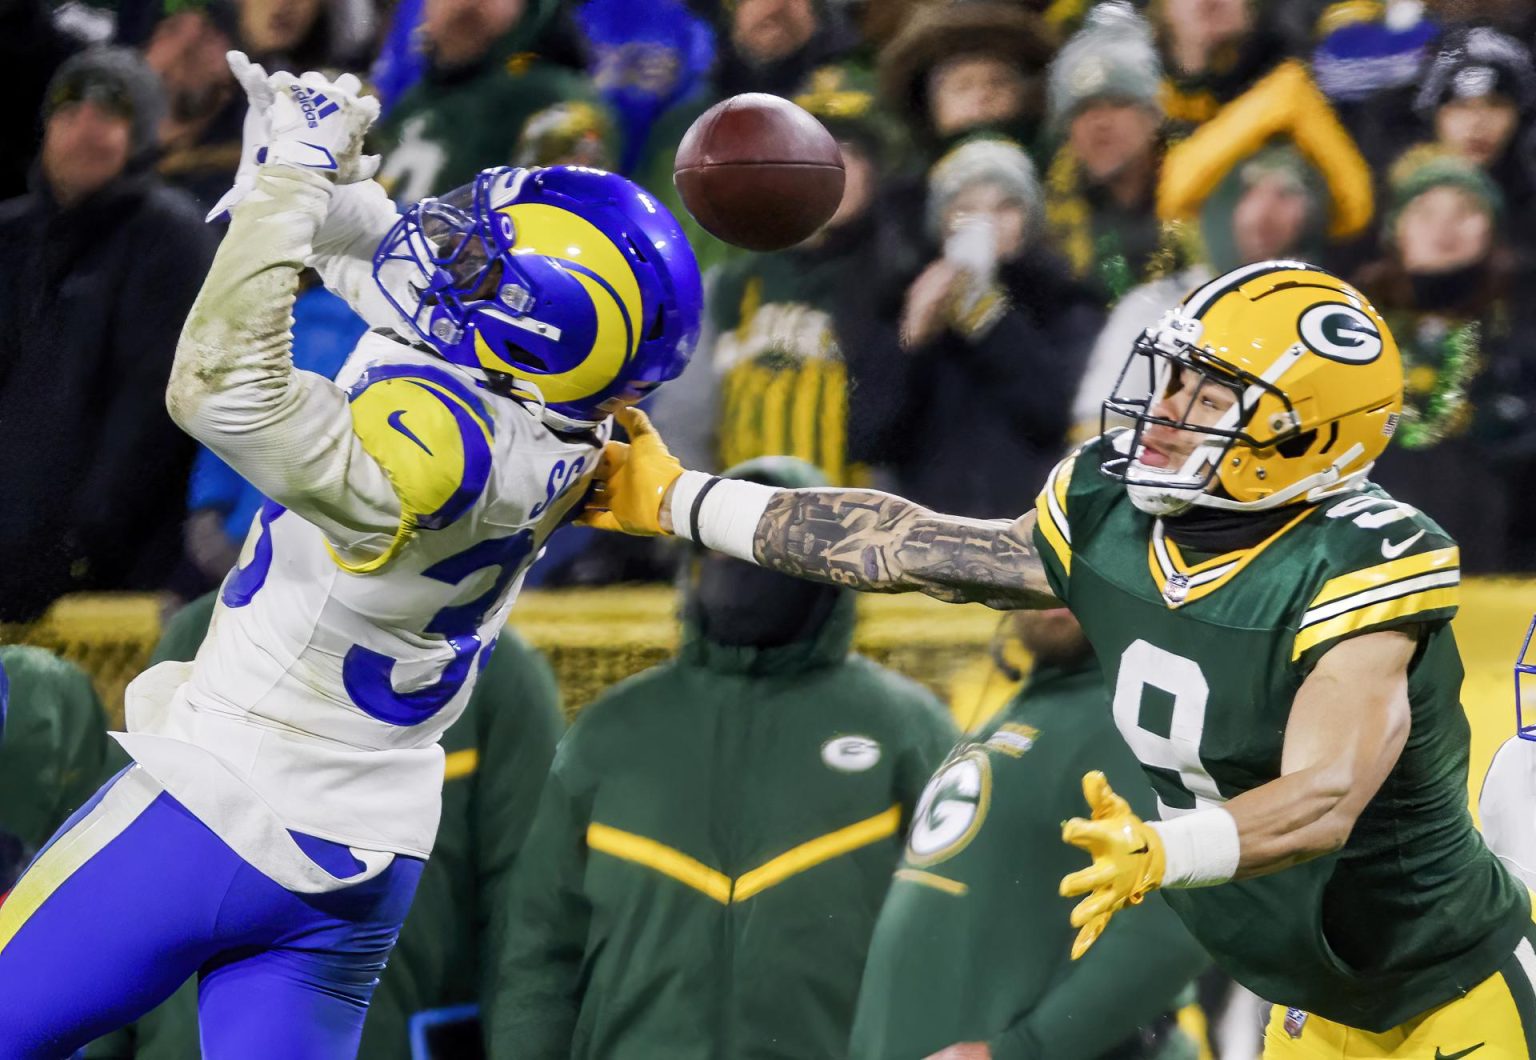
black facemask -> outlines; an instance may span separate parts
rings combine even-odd
[[[691,603],[692,615],[706,639],[726,646],[770,648],[785,645],[803,638],[822,625],[841,591],[833,587],[798,579],[733,558],[713,553],[701,557]]]

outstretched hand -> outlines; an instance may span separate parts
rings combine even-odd
[[[644,412],[628,406],[615,415],[630,437],[629,443],[610,441],[605,446],[581,515],[575,520],[577,524],[642,536],[653,536],[670,532],[670,520],[666,519],[665,504],[670,487],[684,471]]]
[[[362,132],[357,135],[355,149],[344,149],[341,157],[335,159],[337,184],[347,184],[371,178],[379,167],[380,157],[361,154],[362,135],[378,116],[378,100],[362,96],[361,82],[353,74],[344,74],[331,83],[318,74],[307,74],[296,80],[290,74],[269,75],[261,64],[253,62],[243,51],[229,51],[226,56],[231,72],[247,97],[248,105],[243,127],[241,156],[233,184],[209,212],[206,219],[211,222],[227,219],[230,210],[246,198],[253,186],[258,165],[269,160],[269,150],[274,140],[273,124],[278,78],[306,85],[304,78],[309,78],[315,89],[325,94],[323,86],[333,89],[338,98],[364,108],[367,116]]]
[[[1140,903],[1163,879],[1165,858],[1161,837],[1134,813],[1124,798],[1114,792],[1102,771],[1091,771],[1083,777],[1083,793],[1091,811],[1091,819],[1073,818],[1063,824],[1063,840],[1088,852],[1093,857],[1092,865],[1062,878],[1059,894],[1066,897],[1087,893],[1087,897],[1072,910],[1069,923],[1081,929],[1074,942],[1071,955],[1074,960],[1082,956],[1101,935],[1113,914],[1126,906]]]

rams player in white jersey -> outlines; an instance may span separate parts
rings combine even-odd
[[[117,736],[135,760],[58,832],[0,907],[0,1053],[10,1059],[61,1056],[151,1008],[197,973],[203,1056],[208,1058],[353,1056],[368,1001],[434,840],[444,766],[438,739],[462,709],[528,568],[548,535],[579,505],[608,432],[609,415],[683,369],[697,337],[702,295],[696,262],[675,220],[652,197],[619,176],[582,168],[486,170],[472,185],[395,217],[359,147],[378,109],[351,77],[272,75],[230,56],[269,132],[259,162],[237,185],[230,228],[183,332],[167,397],[172,416],[267,495],[194,664],[161,664],[137,678],[127,693],[128,733]],[[289,329],[300,269],[308,262],[373,324],[335,382],[292,368]]]

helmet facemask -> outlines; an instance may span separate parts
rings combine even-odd
[[[1110,396],[1101,407],[1101,434],[1123,421],[1131,427],[1116,433],[1100,471],[1124,484],[1137,509],[1156,516],[1175,516],[1194,506],[1247,510],[1271,508],[1294,498],[1295,492],[1283,491],[1261,501],[1241,503],[1222,495],[1218,478],[1223,462],[1236,447],[1259,450],[1299,444],[1304,451],[1313,438],[1299,429],[1301,421],[1288,397],[1274,383],[1242,370],[1200,346],[1201,322],[1172,311],[1138,338]],[[1147,427],[1155,425],[1197,436],[1199,441],[1177,466],[1160,467],[1144,461]],[[1212,402],[1227,406],[1211,423],[1200,423],[1198,413]],[[1263,402],[1271,411],[1262,438],[1251,429]],[[1188,393],[1174,404],[1171,417],[1152,411],[1176,395]],[[1274,373],[1278,377],[1294,359],[1282,356]]]

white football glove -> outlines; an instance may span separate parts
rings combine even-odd
[[[248,105],[243,127],[241,156],[233,185],[210,210],[206,218],[208,222],[227,220],[230,210],[247,196],[254,184],[258,151],[271,140],[270,110],[274,97],[265,68],[251,61],[244,52],[229,51],[226,57],[234,77],[246,94]]]
[[[226,57],[233,75],[246,94],[248,103],[242,134],[242,152],[233,185],[207,214],[208,222],[227,220],[230,210],[247,196],[253,186],[258,165],[266,161],[285,161],[280,158],[270,160],[268,149],[273,143],[273,109],[277,99],[276,81],[279,76],[292,81],[291,75],[269,75],[261,65],[252,62],[244,52],[230,50]],[[351,73],[340,76],[333,85],[314,73],[296,82],[302,93],[317,91],[324,96],[326,87],[334,89],[338,97],[372,109],[369,125],[377,116],[377,99],[359,96],[361,84]],[[338,183],[342,185],[370,179],[379,167],[379,156],[365,156],[354,152],[349,157],[335,158]],[[288,92],[285,103],[295,103],[292,94]],[[324,157],[308,152],[311,160]],[[304,164],[301,159],[288,164]],[[362,133],[357,138],[360,145]]]
[[[263,164],[283,165],[331,174],[337,184],[348,184],[371,177],[378,167],[378,157],[361,155],[364,136],[379,115],[379,99],[360,95],[361,85],[356,75],[344,74],[333,82],[313,70],[298,77],[286,72],[275,73],[267,81],[274,95],[271,107],[271,140],[257,158]]]

